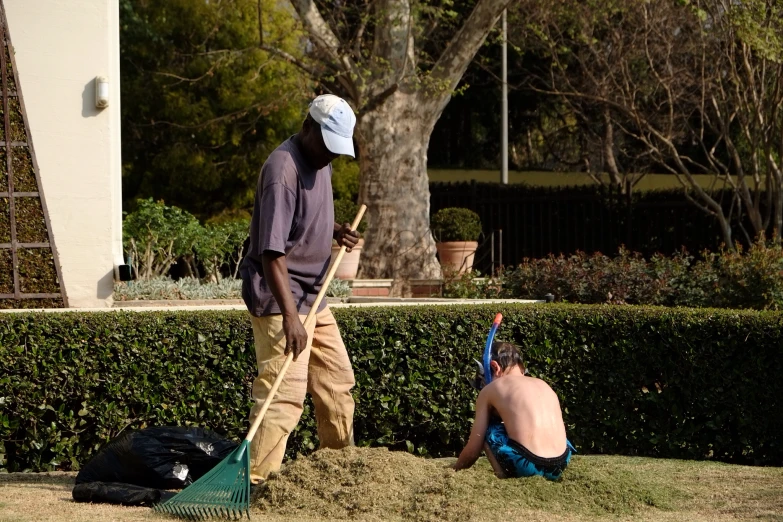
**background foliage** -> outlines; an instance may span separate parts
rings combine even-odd
[[[732,250],[703,251],[694,256],[683,249],[671,256],[656,254],[646,257],[621,247],[615,256],[579,251],[570,255],[552,255],[538,259],[525,258],[518,266],[503,270],[490,279],[476,280],[477,272],[464,274],[444,273],[444,296],[459,298],[539,298],[551,292],[558,301],[588,304],[596,303],[783,310],[783,245],[761,238],[745,249],[739,244]],[[239,283],[235,279],[248,229],[247,221],[212,221],[202,226],[194,216],[180,209],[150,200],[142,200],[136,211],[126,216],[124,224],[125,244],[141,281],[117,285],[114,297],[118,299],[179,299],[239,298]],[[437,237],[466,237],[466,228],[472,234],[481,230],[472,211],[459,209],[443,209],[433,220],[433,231]],[[352,221],[358,207],[351,199],[335,200],[335,218],[341,222]],[[164,278],[175,261],[186,268],[188,277],[176,282]],[[335,288],[332,296],[346,296],[349,288]]]
[[[227,0],[216,2],[122,0],[120,4],[123,162],[123,192],[125,210],[134,210],[136,199],[152,197],[182,208],[203,219],[252,206],[253,194],[260,169],[268,154],[281,142],[299,129],[306,107],[309,83],[288,62],[274,58],[259,47],[258,4],[257,0]],[[288,52],[299,54],[300,38],[293,17],[274,0],[263,0],[262,13],[265,40]]]
[[[783,309],[783,247],[778,243],[767,244],[762,237],[745,252],[739,244],[735,251],[702,252],[701,256],[695,257],[683,251],[671,257],[655,255],[648,259],[623,249],[615,256],[611,257],[598,253],[590,255],[581,252],[568,256],[552,256],[542,259],[528,259],[516,268],[507,271],[500,277],[503,283],[502,295],[508,297],[532,297],[553,293],[558,301],[590,303],[634,304],[701,307],[720,307],[742,309]]]
[[[505,314],[499,338],[522,344],[531,372],[551,383],[561,399],[569,435],[580,451],[783,465],[781,393],[783,364],[783,317],[780,313],[600,306],[506,305],[344,309],[334,310],[356,371],[356,440],[361,445],[383,445],[430,455],[454,455],[469,431],[475,394],[467,383],[495,312]],[[0,391],[0,439],[3,468],[8,470],[76,468],[121,431],[152,425],[201,425],[237,440],[246,431],[250,382],[255,372],[251,330],[244,312],[109,312],[105,313],[9,314],[0,317]],[[289,455],[316,447],[314,418],[309,404],[296,433],[290,439]]]
[[[358,203],[360,180],[359,165],[357,161],[349,159],[347,156],[341,156],[331,163],[333,169],[332,180],[333,196],[335,200],[349,200],[355,203]]]
[[[288,53],[292,60],[274,59],[259,46],[257,3],[251,0],[194,3],[183,0],[161,3],[142,0],[121,0],[122,50],[124,192],[126,210],[133,210],[137,198],[155,197],[204,219],[221,214],[247,215],[260,166],[274,146],[297,130],[314,87],[292,63],[310,50],[285,2],[262,0],[263,41]],[[579,171],[597,181],[614,169],[624,179],[619,189],[628,191],[641,173],[671,171],[674,156],[681,155],[685,164],[704,165],[706,151],[685,136],[719,137],[723,132],[699,118],[689,118],[692,109],[662,110],[653,94],[668,90],[649,87],[654,74],[646,60],[635,61],[628,73],[631,83],[640,87],[639,117],[656,121],[667,114],[677,114],[666,158],[650,154],[635,131],[635,117],[622,110],[604,110],[594,97],[600,66],[586,58],[582,68],[572,62],[594,47],[621,64],[645,50],[636,32],[642,29],[629,16],[633,6],[648,8],[652,23],[678,27],[659,36],[660,46],[670,45],[679,57],[687,47],[676,42],[712,41],[709,64],[747,62],[749,74],[760,69],[771,72],[758,81],[726,75],[727,85],[758,85],[766,95],[780,91],[780,1],[766,0],[733,3],[721,0],[634,2],[583,2],[524,0],[509,6],[509,94],[510,160],[512,168],[541,171]],[[495,28],[466,72],[433,132],[428,153],[430,167],[496,169],[499,163],[500,48],[499,31]],[[761,128],[775,145],[781,122],[774,101],[757,111],[742,101],[743,89],[721,90],[741,97],[725,101],[733,123],[768,121],[768,125],[746,125],[749,134],[730,127],[737,154],[732,160],[723,146],[715,148],[724,169],[694,168],[693,172],[722,173],[711,188],[729,188],[714,198],[721,206],[737,208],[747,191],[733,188],[733,176],[753,171],[763,178],[779,154],[763,154]],[[444,46],[444,38],[470,14],[474,0],[415,3],[415,17],[422,23],[415,37],[422,52],[418,63],[425,71]],[[669,241],[693,250],[716,246],[722,234],[715,219],[696,206],[692,208],[706,219],[680,221],[674,235],[661,222],[651,234],[639,219],[627,227],[640,242],[651,236],[650,248],[671,252]],[[334,10],[330,1],[317,2],[342,37],[350,41],[357,24],[366,23],[369,32],[380,13],[367,13],[364,3],[351,1]],[[753,214],[772,212],[766,194],[754,199],[760,208],[726,213],[734,238],[749,244],[759,227]],[[358,163],[342,161],[335,168],[335,197],[355,200],[358,189]],[[690,72],[701,69],[686,65],[672,77],[688,94],[700,91]],[[614,251],[621,243],[649,254],[644,247],[625,240],[600,249]],[[563,228],[575,227],[583,222],[571,214]],[[700,236],[679,233],[681,228],[701,228]],[[549,211],[543,220],[560,220],[563,212]],[[698,21],[707,15],[721,23],[704,26]],[[372,61],[373,48],[360,50],[361,58]],[[540,255],[577,250],[552,248]],[[611,88],[600,96],[619,95],[619,89]],[[768,237],[777,227],[771,221],[766,228]],[[321,85],[338,82],[327,74]],[[556,91],[569,87],[576,91],[565,95]],[[702,39],[704,29],[711,30],[711,39]],[[626,51],[612,53],[622,41]],[[625,69],[609,66],[612,75]],[[583,38],[584,27],[596,29]],[[495,226],[481,213],[486,227]],[[722,65],[717,70],[738,72]]]
[[[335,222],[341,224],[347,223],[351,225],[357,214],[360,206],[348,199],[338,199],[334,201],[334,208]],[[366,220],[362,219],[362,220],[357,227],[357,231],[362,235],[366,230]]]

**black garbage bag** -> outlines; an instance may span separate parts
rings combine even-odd
[[[78,495],[75,487],[74,500],[85,500],[140,505],[154,497],[154,492],[141,493],[138,489],[127,488],[123,492],[122,485],[128,485],[155,490],[181,489],[201,477],[219,463],[237,447],[237,443],[221,438],[210,430],[194,427],[156,427],[125,433],[108,443],[81,469],[76,478],[76,485],[102,483],[105,487],[79,488]]]
[[[87,502],[120,504],[128,506],[152,506],[171,497],[176,493],[124,483],[100,482],[78,483],[74,488],[72,494],[74,500],[78,502]]]

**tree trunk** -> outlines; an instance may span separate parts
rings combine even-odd
[[[412,278],[440,278],[441,274],[429,225],[429,192],[427,170],[427,150],[432,130],[469,64],[511,0],[477,0],[470,14],[455,31],[446,45],[425,73],[416,65],[420,55],[430,55],[417,48],[417,38],[424,35],[420,6],[411,0],[381,0],[366,4],[366,17],[351,34],[357,37],[352,41],[339,41],[345,27],[337,31],[322,15],[314,0],[290,0],[313,45],[313,56],[331,72],[338,72],[330,88],[352,102],[359,115],[354,134],[358,147],[361,175],[360,202],[368,206],[366,239],[359,273],[360,277],[394,279],[393,293],[404,293]],[[323,81],[323,75],[305,65],[304,69]],[[373,36],[362,39],[369,20]]]
[[[767,190],[773,191],[775,192],[774,197],[774,224],[773,228],[772,239],[777,242],[780,242],[783,235],[783,185],[778,183],[776,184],[768,184]]]
[[[722,211],[716,215],[719,222],[721,228],[722,238],[726,248],[731,251],[735,251],[735,246],[732,233],[732,228]]]
[[[615,158],[614,147],[614,137],[612,120],[608,108],[605,108],[603,112],[604,126],[604,131],[605,129],[603,144],[604,164],[609,175],[612,184],[615,186],[625,195],[627,186],[620,171]]]
[[[441,277],[440,266],[436,259],[435,243],[429,228],[429,191],[427,169],[427,150],[436,115],[422,114],[423,110],[414,94],[397,91],[371,112],[361,115],[355,131],[362,175],[360,202],[368,206],[366,218],[368,224],[359,276],[363,278],[394,279],[393,294],[398,295],[405,293],[411,279],[436,279]]]

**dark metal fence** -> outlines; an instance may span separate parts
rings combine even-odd
[[[629,197],[616,191],[596,186],[574,187],[536,187],[473,182],[469,183],[434,183],[430,184],[432,213],[446,207],[464,207],[476,211],[481,218],[485,235],[477,253],[477,268],[485,273],[500,265],[513,266],[528,258],[545,257],[550,254],[569,254],[576,251],[614,253],[622,246],[647,256],[657,252],[670,254],[684,247],[695,253],[705,249],[717,249],[721,242],[720,228],[716,220],[688,201],[682,191],[673,190],[638,193]],[[729,206],[730,194],[724,193],[722,198]],[[494,231],[494,240],[489,239]]]

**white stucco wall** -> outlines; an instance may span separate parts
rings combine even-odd
[[[119,61],[119,19],[118,0],[3,0],[17,67],[17,83],[21,86],[34,148],[40,171],[42,190],[49,212],[53,238],[59,258],[68,307],[111,307],[115,265],[122,264],[121,227],[121,187]],[[95,109],[94,78],[99,75],[108,77],[110,84],[110,100],[108,109]]]

